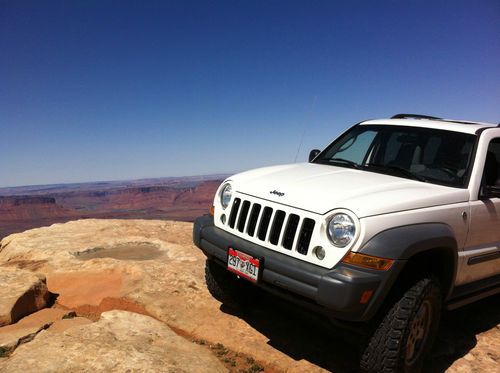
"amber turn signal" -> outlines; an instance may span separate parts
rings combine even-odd
[[[342,260],[342,262],[366,268],[378,270],[388,270],[393,264],[394,260],[367,255],[353,252],[349,252]]]
[[[214,206],[211,206],[210,211],[209,212],[211,216],[214,216]]]

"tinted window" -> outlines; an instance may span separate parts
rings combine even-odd
[[[484,169],[483,178],[483,182],[487,185],[493,186],[494,185],[500,185],[500,137],[491,141],[489,145]]]
[[[369,171],[389,174],[396,176],[416,179],[427,182],[459,187],[465,186],[471,166],[473,149],[477,136],[456,132],[416,127],[380,125],[373,126],[365,125],[359,125],[347,132],[327,148],[316,158],[315,163],[320,163],[343,167],[353,167]]]
[[[338,157],[351,160],[357,163],[363,162],[366,152],[370,145],[373,141],[377,133],[374,131],[366,131],[356,136],[350,137],[352,138],[344,142],[342,146],[339,147],[336,153],[336,157]]]

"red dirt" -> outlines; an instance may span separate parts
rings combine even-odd
[[[103,312],[114,310],[120,310],[132,312],[156,318],[147,311],[144,306],[137,303],[126,298],[116,298],[106,297],[97,305],[84,304],[76,307],[70,308],[79,316],[84,317],[93,321],[99,320],[100,316]],[[56,302],[56,306],[64,309],[68,309],[68,308]]]
[[[101,272],[84,272],[56,273],[47,276],[47,285],[50,292],[58,294],[57,303],[58,304],[69,309],[76,309],[82,306],[99,306],[105,298],[120,298],[122,295],[122,289],[124,281],[122,273],[113,271],[105,271]]]

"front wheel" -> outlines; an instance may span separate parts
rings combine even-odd
[[[403,372],[407,373],[420,372],[424,360],[431,347],[437,332],[441,310],[441,293],[438,281],[430,276],[418,281],[411,287],[396,301],[382,320],[373,334],[361,358],[361,369],[366,372]]]

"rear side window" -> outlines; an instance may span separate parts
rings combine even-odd
[[[491,141],[489,145],[484,168],[483,177],[483,184],[490,186],[500,186],[500,138],[496,138]]]
[[[491,141],[488,150],[488,152],[494,154],[497,162],[500,163],[500,138],[496,138]]]

